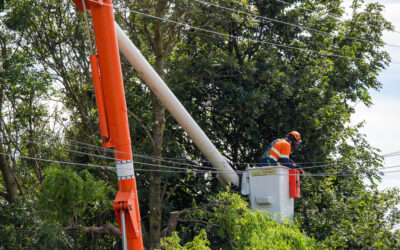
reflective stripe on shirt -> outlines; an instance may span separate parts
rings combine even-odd
[[[275,152],[278,156],[280,159],[282,156],[278,150],[273,147],[270,149]]]
[[[269,155],[269,159],[270,158],[276,161],[277,163],[278,160],[275,156],[271,155]]]
[[[281,159],[289,159],[290,151],[291,153],[291,148],[290,144],[285,140],[287,139],[282,139],[278,140],[275,140],[273,144],[271,145],[268,153],[268,157],[272,159],[276,162],[278,162],[280,158]]]

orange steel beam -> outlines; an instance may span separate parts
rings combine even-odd
[[[128,249],[143,249],[142,235],[140,223],[140,219],[139,206],[132,157],[131,145],[127,112],[119,54],[115,29],[112,2],[111,0],[85,0],[85,8],[91,12],[93,23],[97,51],[97,55],[92,55],[90,59],[91,63],[93,80],[95,85],[96,100],[98,108],[102,138],[104,147],[114,147],[116,162],[119,190],[114,201],[114,210],[121,230],[121,211],[125,214],[127,241],[127,245]],[[82,12],[83,10],[82,0],[72,0]]]

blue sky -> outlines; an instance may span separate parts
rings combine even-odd
[[[370,144],[375,147],[381,149],[383,154],[400,151],[400,141],[399,137],[400,123],[400,64],[391,64],[388,68],[380,73],[378,78],[384,87],[379,91],[371,91],[373,105],[368,108],[361,104],[356,106],[356,112],[353,116],[352,123],[365,121],[365,126],[360,131],[365,133]],[[400,0],[396,1],[389,1],[380,0],[379,2],[385,6],[384,16],[388,20],[395,26],[395,30],[400,31]],[[380,186],[380,189],[392,187],[396,187],[400,188],[400,172],[398,173],[386,173]],[[389,32],[385,32],[383,38],[386,43],[400,45],[400,33]],[[393,62],[400,62],[400,48],[390,47],[384,47],[389,53]],[[400,156],[385,158],[385,166],[391,166],[400,165]],[[389,171],[400,171],[400,168],[394,168]],[[348,6],[351,1],[346,0],[344,5]],[[373,2],[368,0],[366,3]]]

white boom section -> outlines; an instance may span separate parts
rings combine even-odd
[[[227,161],[216,148],[207,136],[187,111],[161,78],[152,67],[137,48],[125,34],[116,22],[115,24],[119,49],[137,71],[141,77],[152,91],[162,102],[173,116],[186,132],[212,165],[219,171],[220,175],[225,181],[239,187],[239,177],[235,171],[231,167]]]

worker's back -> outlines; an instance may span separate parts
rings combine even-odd
[[[290,162],[289,160],[289,156],[291,152],[291,147],[289,142],[284,138],[275,140],[269,145],[260,161],[260,166],[276,166],[278,162]]]

